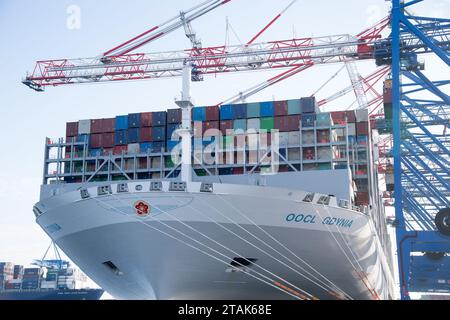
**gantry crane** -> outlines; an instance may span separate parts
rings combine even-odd
[[[450,100],[448,87],[450,74],[450,19],[429,18],[411,14],[407,11],[412,6],[424,0],[411,0],[407,1],[393,0],[391,36],[377,45],[375,50],[380,53],[377,63],[392,65],[392,118],[394,178],[394,188],[397,246],[402,299],[409,299],[409,291],[418,291],[450,292],[450,272],[450,261],[446,254],[450,252],[450,141],[447,132],[450,122]],[[445,79],[434,80],[422,70],[426,67],[418,58],[422,54],[432,55],[442,63],[441,74]],[[417,252],[425,252],[425,256],[418,256]]]
[[[407,3],[399,0],[393,0],[392,15],[374,26],[355,36],[337,35],[322,37],[311,37],[255,43],[260,34],[276,20],[278,16],[249,42],[244,45],[202,47],[189,23],[232,0],[208,0],[102,54],[94,58],[48,60],[38,61],[32,73],[23,80],[24,84],[37,91],[43,91],[45,87],[75,84],[150,79],[183,76],[183,96],[177,103],[183,110],[182,140],[183,164],[190,160],[190,111],[189,84],[191,80],[201,80],[204,76],[243,71],[282,70],[280,74],[233,97],[225,102],[232,102],[247,97],[316,65],[334,63],[348,63],[350,72],[354,75],[351,86],[320,102],[322,105],[352,90],[361,98],[366,91],[373,91],[374,80],[378,81],[392,67],[393,117],[393,152],[384,152],[393,156],[395,179],[395,202],[398,257],[402,298],[409,298],[409,284],[417,280],[411,252],[417,251],[442,253],[449,251],[450,243],[450,186],[449,174],[450,162],[450,142],[446,131],[439,133],[431,132],[429,126],[440,125],[447,129],[449,125],[450,98],[442,89],[450,84],[449,80],[432,81],[422,72],[423,66],[416,57],[421,54],[434,54],[450,67],[450,20],[408,15],[405,9],[424,0],[411,0]],[[139,48],[160,38],[184,26],[187,37],[191,40],[192,48],[186,50],[156,53],[133,53]],[[352,69],[352,61],[374,59],[381,68],[363,80]],[[381,97],[377,92],[371,101],[359,101],[360,105],[374,105],[373,114],[380,109]],[[430,99],[416,98],[415,93],[425,91],[432,93],[434,98]],[[390,24],[392,29],[391,35],[383,40],[381,35]],[[182,167],[182,179],[189,179],[189,175],[183,175]]]

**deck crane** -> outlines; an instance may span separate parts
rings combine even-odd
[[[392,0],[392,15],[379,25],[351,38],[340,35],[335,36],[281,40],[237,46],[194,47],[187,50],[158,53],[132,53],[137,49],[160,38],[177,29],[186,25],[178,15],[162,24],[155,27],[106,52],[99,57],[79,59],[66,59],[38,61],[31,75],[27,75],[23,83],[36,91],[43,91],[45,87],[75,84],[165,78],[184,75],[184,92],[188,91],[192,68],[195,64],[197,74],[202,76],[243,71],[276,70],[288,70],[268,80],[260,87],[256,86],[249,91],[257,92],[314,66],[326,63],[341,63],[346,60],[374,59],[379,67],[385,65],[392,67],[393,97],[393,153],[395,180],[395,200],[398,254],[402,298],[409,298],[409,281],[418,280],[410,269],[411,252],[430,251],[448,251],[448,237],[443,232],[450,233],[448,223],[450,212],[448,201],[450,197],[448,161],[450,148],[447,135],[431,133],[427,126],[439,124],[448,128],[450,97],[441,89],[449,84],[448,80],[431,81],[423,72],[423,66],[416,57],[421,54],[435,54],[445,65],[450,66],[449,50],[450,46],[450,19],[412,16],[405,9],[424,0]],[[185,20],[190,22],[232,0],[215,1],[207,1],[185,12]],[[430,223],[430,212],[441,218],[438,232]],[[381,40],[381,31],[388,26],[392,25],[392,35]],[[427,91],[435,96],[431,99],[420,99],[413,95]],[[179,102],[181,106],[190,106],[190,96],[185,94]],[[405,120],[407,137],[403,137]],[[426,226],[421,230],[413,224]]]

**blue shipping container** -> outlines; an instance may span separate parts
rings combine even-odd
[[[301,106],[300,99],[295,99],[297,100],[289,100],[288,103],[288,115],[296,115],[301,114]]]
[[[139,141],[139,128],[130,128],[128,131],[128,144],[134,143],[138,143]]]
[[[246,119],[247,117],[247,104],[237,104],[235,105],[234,106],[234,110],[233,119]]]
[[[77,136],[76,141],[77,142],[87,142],[89,145],[90,141],[90,135],[86,134],[81,135]]]
[[[129,114],[128,117],[128,127],[131,128],[137,128],[141,127],[141,114],[139,113],[135,113],[133,114]]]
[[[128,115],[123,115],[125,116],[117,116],[115,120],[115,130],[127,130],[128,128]]]
[[[247,129],[247,120],[245,119],[236,119],[238,120],[234,120],[233,128],[235,131],[236,132],[237,130],[244,131],[239,133],[244,133]]]
[[[206,108],[202,107],[195,107],[191,110],[193,111],[192,118],[193,121],[206,121]]]
[[[316,102],[315,97],[303,97],[305,98],[301,98],[300,102],[302,115],[303,114],[312,113],[314,113],[316,112]]]
[[[233,120],[234,118],[234,110],[232,105],[222,105],[220,108],[220,119],[223,120]]]
[[[247,118],[259,118],[260,116],[260,110],[261,108],[260,103],[249,103],[246,108],[247,110]]]
[[[168,140],[167,143],[167,150],[170,151],[171,151],[181,143],[180,141],[176,141]]]
[[[145,153],[152,152],[153,148],[153,143],[149,142],[145,143],[140,143],[140,147],[141,153]]]
[[[153,142],[152,145],[152,152],[154,153],[158,153],[162,151],[163,149],[164,151],[164,142]]]
[[[128,137],[127,139],[128,131],[126,130],[115,131],[115,145],[127,145],[128,143]]]
[[[179,140],[180,138],[177,134],[174,138],[173,136],[174,132],[179,128],[181,124],[177,123],[178,124],[168,124],[167,127],[167,140]]]
[[[274,106],[273,102],[262,102],[260,105],[260,116],[263,117],[273,117],[274,115]]]
[[[167,113],[165,112],[154,112],[152,115],[152,120],[153,126],[165,126],[166,124],[167,117]]]
[[[98,157],[102,155],[102,149],[90,149],[89,151],[89,155],[92,157]]]
[[[164,126],[160,127],[152,127],[152,140],[155,141],[162,141],[166,140],[166,127]]]
[[[315,122],[316,118],[315,114],[306,114],[302,116],[302,127],[313,127]]]

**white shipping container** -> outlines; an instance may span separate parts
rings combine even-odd
[[[42,281],[40,287],[43,289],[55,289],[57,286],[57,282],[55,281]]]
[[[138,143],[134,143],[132,144],[128,144],[128,154],[138,154],[140,151],[140,144]]]
[[[259,135],[257,134],[251,134],[247,135],[247,143],[249,150],[257,150],[258,146]]]
[[[317,156],[319,160],[328,160],[332,158],[332,152],[330,148],[326,147],[324,148],[318,148],[317,151]]]
[[[362,122],[367,121],[369,120],[368,113],[368,109],[357,109],[356,112],[356,118],[357,122]]]
[[[161,173],[158,172],[154,173],[156,172],[152,173],[152,179],[161,179]]]
[[[12,279],[14,280],[10,280],[9,283],[14,284],[21,284],[22,283],[22,279]]]
[[[300,144],[300,132],[295,131],[293,132],[289,132],[288,135],[288,142],[289,146],[293,146],[292,145],[296,146]]]
[[[161,166],[161,158],[159,157],[154,157],[152,158],[151,159],[151,168],[160,168]]]
[[[91,121],[89,120],[80,120],[78,126],[78,133],[79,135],[86,134],[90,134],[91,132]]]
[[[356,136],[356,124],[354,123],[350,123],[349,122],[347,131],[349,136]]]
[[[279,145],[280,147],[284,147],[288,145],[289,141],[289,133],[287,132],[280,132],[279,135]]]
[[[260,128],[260,119],[258,118],[247,119],[247,130],[259,130]]]
[[[288,149],[288,160],[291,161],[296,161],[300,160],[301,156],[300,149],[294,148],[296,149]]]
[[[303,131],[302,134],[302,144],[314,144],[315,142],[315,138],[314,131]]]

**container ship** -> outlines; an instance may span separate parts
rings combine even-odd
[[[67,123],[65,138],[46,139],[44,173],[40,199],[33,209],[38,224],[89,277],[117,299],[274,299],[394,299],[394,287],[392,253],[375,163],[377,155],[376,122],[370,121],[367,110],[321,112],[314,97],[298,99],[172,109],[123,115],[114,118],[85,120]],[[186,127],[190,123],[189,139],[180,139]],[[183,171],[189,178],[184,180]]]
[[[0,300],[99,300],[103,294],[105,290],[86,288],[85,286],[87,279],[86,275],[75,268],[71,268],[67,261],[57,260],[38,261],[36,266],[25,268],[21,265],[15,265],[9,262],[0,262]],[[41,266],[44,262],[46,267]]]

